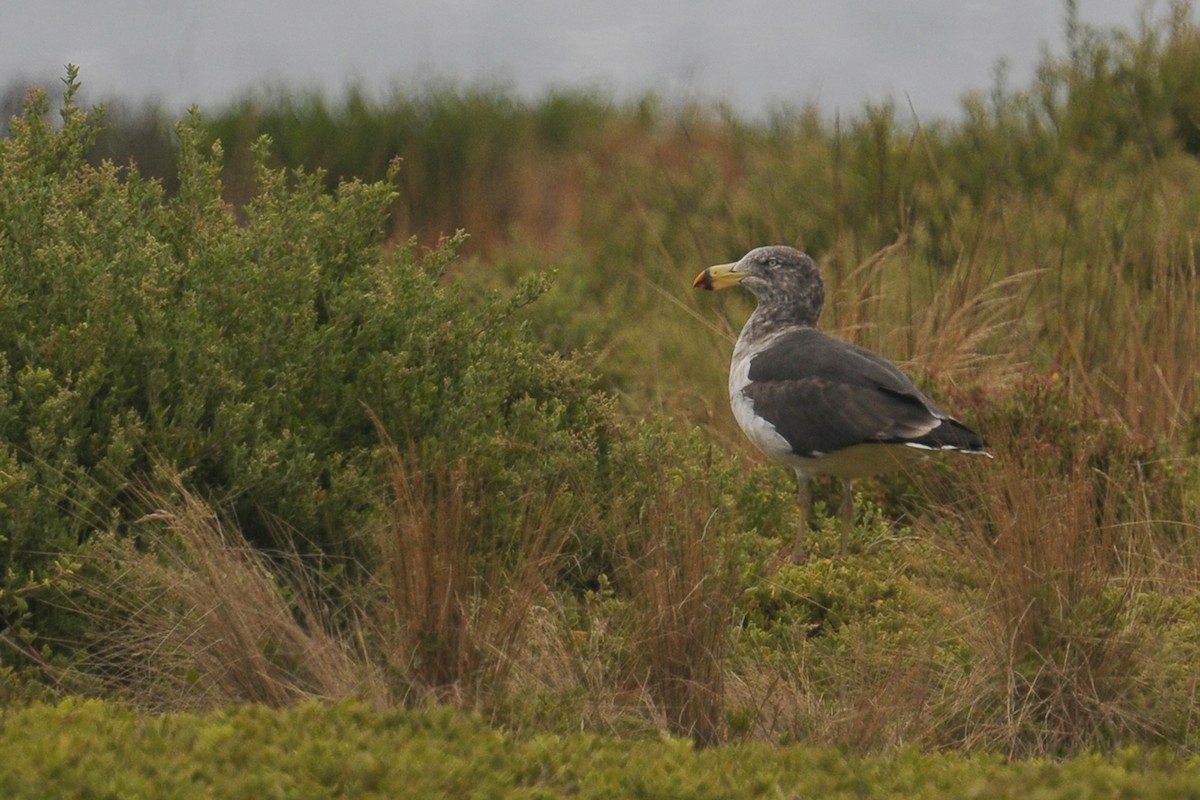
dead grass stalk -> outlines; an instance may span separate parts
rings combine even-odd
[[[518,518],[519,542],[512,551],[493,545],[480,527],[480,491],[472,485],[465,461],[430,470],[423,467],[411,450],[403,454],[376,417],[370,415],[385,446],[392,500],[385,508],[385,522],[376,529],[384,601],[380,625],[386,644],[386,660],[390,670],[401,677],[408,698],[432,697],[478,703],[501,691],[520,645],[525,624],[535,606],[545,602],[568,533],[551,522],[547,502],[540,510],[528,506]]]
[[[734,593],[714,537],[706,536],[712,512],[688,493],[687,487],[673,486],[670,480],[661,481],[662,490],[649,501],[624,544],[624,574],[629,585],[637,632],[633,640],[634,668],[648,695],[663,709],[669,731],[690,737],[700,746],[713,746],[723,738],[726,655]]]

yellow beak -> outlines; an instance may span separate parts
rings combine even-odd
[[[746,276],[742,273],[732,272],[737,262],[711,266],[706,269],[696,277],[692,287],[708,290],[717,290],[736,285]]]

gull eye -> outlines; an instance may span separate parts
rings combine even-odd
[[[773,256],[768,259],[768,266],[772,268],[777,268],[780,264],[779,258]]]

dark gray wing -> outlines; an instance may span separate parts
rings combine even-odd
[[[769,421],[800,455],[832,452],[863,443],[910,443],[935,448],[978,450],[984,445],[976,434],[945,415],[893,364],[871,351],[828,337],[815,329],[799,329],[776,340],[769,349],[753,357],[749,371],[750,384],[743,391],[752,402],[755,413]]]

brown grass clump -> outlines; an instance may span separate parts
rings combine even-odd
[[[385,445],[389,482],[394,499],[386,505],[384,523],[377,528],[375,538],[380,558],[383,604],[377,615],[388,669],[400,677],[405,697],[457,699],[471,704],[500,689],[513,662],[526,624],[535,606],[544,604],[567,532],[552,527],[547,512],[529,508],[520,523],[520,544],[513,553],[490,550],[476,522],[480,493],[473,488],[464,462],[431,471],[423,469],[414,455],[402,453],[372,414],[373,421]]]
[[[995,464],[969,463],[964,475],[979,509],[956,517],[963,557],[978,570],[982,596],[978,611],[959,621],[963,642],[974,651],[973,664],[946,693],[939,739],[943,745],[1004,751],[1011,757],[1072,753],[1134,741],[1154,740],[1159,728],[1144,702],[1153,685],[1154,657],[1143,609],[1137,605],[1145,584],[1133,554],[1152,537],[1151,522],[1132,495],[1140,490],[1133,462],[1108,462],[1113,474],[1105,474],[1089,461],[1097,453],[1085,441],[1056,468],[1045,447],[1020,439],[998,442]]]
[[[355,696],[380,701],[379,692],[355,647],[335,631],[329,612],[310,589],[311,569],[295,554],[279,553],[270,556],[250,546],[235,526],[231,526],[175,477],[164,491],[147,493],[144,500],[160,509],[138,521],[160,532],[149,536],[160,545],[145,553],[126,542],[111,543],[109,554],[114,571],[87,587],[103,610],[95,612],[107,625],[120,620],[94,655],[102,675],[138,703],[153,708],[209,708],[237,702],[255,702],[282,708],[312,698],[333,699]]]
[[[549,525],[547,514],[531,510],[521,521],[520,547],[512,552],[488,548],[477,526],[479,496],[462,461],[437,470],[424,470],[414,455],[401,453],[379,425],[389,463],[388,484],[393,494],[375,531],[378,560],[375,583],[346,588],[336,604],[315,589],[321,578],[316,568],[293,552],[266,553],[249,545],[239,530],[184,486],[178,475],[169,479],[164,490],[144,492],[144,505],[159,509],[138,521],[152,531],[149,550],[139,550],[127,541],[106,542],[85,588],[92,605],[87,611],[107,637],[93,648],[91,668],[137,703],[150,708],[207,708],[248,701],[282,708],[307,699],[361,698],[380,708],[398,702],[451,700],[474,706],[490,706],[501,694],[534,607],[545,600],[566,533]]]
[[[719,744],[724,734],[725,674],[734,586],[719,554],[719,546],[709,528],[713,512],[688,492],[690,487],[673,485],[669,479],[660,482],[661,489],[646,504],[631,534],[625,538],[622,573],[628,585],[635,629],[630,644],[633,674],[650,699],[662,709],[669,732],[690,737],[701,747]]]

